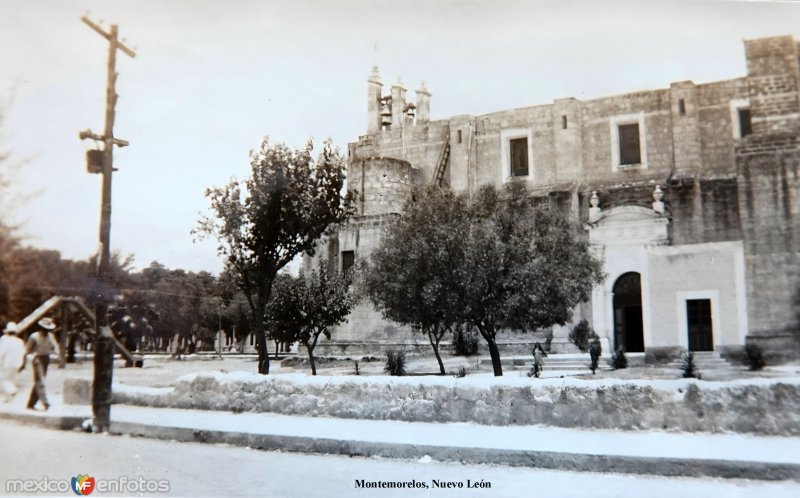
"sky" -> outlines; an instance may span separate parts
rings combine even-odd
[[[101,134],[104,124],[107,42],[79,20],[84,13],[107,29],[114,22],[125,44],[136,52],[135,59],[118,52],[116,137],[129,141],[131,146],[114,150],[111,250],[134,255],[137,268],[156,260],[167,267],[216,273],[223,267],[214,240],[194,241],[190,233],[200,215],[209,213],[203,189],[247,176],[249,152],[265,137],[298,148],[311,136],[319,145],[328,136],[343,150],[366,131],[366,81],[373,65],[379,66],[385,89],[400,79],[409,89],[408,100],[423,80],[431,93],[431,119],[550,103],[565,96],[585,99],[670,86],[670,82],[689,80],[699,83],[739,77],[746,73],[742,39],[789,34],[800,39],[800,2],[678,1],[640,2],[615,1],[421,0],[297,0],[293,1],[127,0],[0,0],[0,150],[12,155],[3,165],[16,165],[12,180],[13,209],[3,209],[0,218],[17,224],[28,245],[60,251],[65,258],[84,259],[97,251],[101,176],[85,172],[85,153],[94,143],[78,140],[78,132],[89,128]]]

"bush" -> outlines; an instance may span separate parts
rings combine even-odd
[[[763,369],[766,364],[762,349],[758,345],[751,343],[747,343],[745,347],[745,363],[751,371],[757,371]]]
[[[614,370],[623,369],[627,368],[628,364],[627,358],[622,347],[618,347],[611,359],[611,365]]]
[[[468,372],[466,368],[465,367],[460,367],[453,376],[457,378],[462,378],[467,376]]]
[[[479,345],[478,338],[476,334],[470,329],[465,330],[463,326],[457,325],[453,333],[453,345],[455,354],[459,356],[471,356],[477,354]]]
[[[701,377],[696,365],[694,357],[693,352],[689,351],[684,355],[682,365],[683,378],[695,378],[700,379]]]
[[[588,319],[582,319],[573,327],[569,334],[569,340],[578,347],[581,352],[587,352],[590,345],[590,341],[597,337],[597,336],[589,325]]]
[[[598,366],[600,357],[602,353],[602,347],[598,336],[595,335],[592,339],[589,345],[590,362],[590,369],[594,375]]]
[[[387,359],[384,370],[392,376],[401,376],[405,375],[405,364],[406,360],[404,351],[398,350],[389,350],[385,353],[387,354]]]

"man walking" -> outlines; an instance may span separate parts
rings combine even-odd
[[[15,383],[16,377],[23,362],[25,350],[25,346],[22,340],[16,336],[16,323],[12,322],[8,322],[5,327],[3,336],[0,339],[0,400],[4,402],[10,401],[18,390]]]
[[[45,380],[50,358],[50,354],[55,351],[57,347],[53,338],[50,332],[54,330],[56,326],[53,320],[49,318],[43,318],[37,322],[38,328],[36,332],[30,336],[26,345],[25,356],[23,363],[19,370],[22,371],[26,365],[27,355],[33,355],[32,365],[34,382],[27,405],[28,409],[35,409],[36,404],[41,401],[46,411],[50,407],[46,397]]]

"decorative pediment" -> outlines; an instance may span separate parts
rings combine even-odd
[[[590,242],[594,244],[611,245],[630,245],[634,244],[665,245],[669,244],[668,225],[670,220],[667,216],[652,209],[648,209],[640,206],[619,206],[608,210],[604,210],[596,216],[594,220],[586,225],[589,235]]]

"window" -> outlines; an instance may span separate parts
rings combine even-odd
[[[566,115],[562,115],[562,129],[567,129],[568,125],[568,119]]]
[[[752,134],[752,126],[750,109],[745,108],[738,109],[739,125],[740,137],[744,137],[748,135]]]
[[[633,124],[619,125],[619,137],[620,165],[632,165],[641,163],[641,155],[639,133],[639,126],[637,122]]]
[[[351,271],[354,266],[355,258],[354,251],[341,251],[341,269],[342,273],[347,273]]]
[[[610,128],[612,171],[637,169],[647,169],[647,156],[646,131],[644,113],[614,116],[609,119]]]
[[[462,132],[459,128],[459,130],[457,130],[457,143],[462,143]]]
[[[506,129],[500,130],[500,161],[499,161],[501,181],[505,182],[512,178],[524,178],[530,180],[534,178],[535,168],[533,150],[533,134],[531,129],[527,128],[517,128],[513,129]]]
[[[527,138],[523,137],[524,138],[510,139],[511,176],[515,177],[520,176],[528,176],[529,172],[528,161],[528,143]]]
[[[679,114],[682,116],[686,114],[686,110],[685,101],[684,99],[679,99],[678,105],[679,109]]]
[[[750,109],[750,103],[748,99],[735,99],[730,102],[731,122],[732,134],[734,139],[739,139],[753,133],[752,126],[752,121]]]

